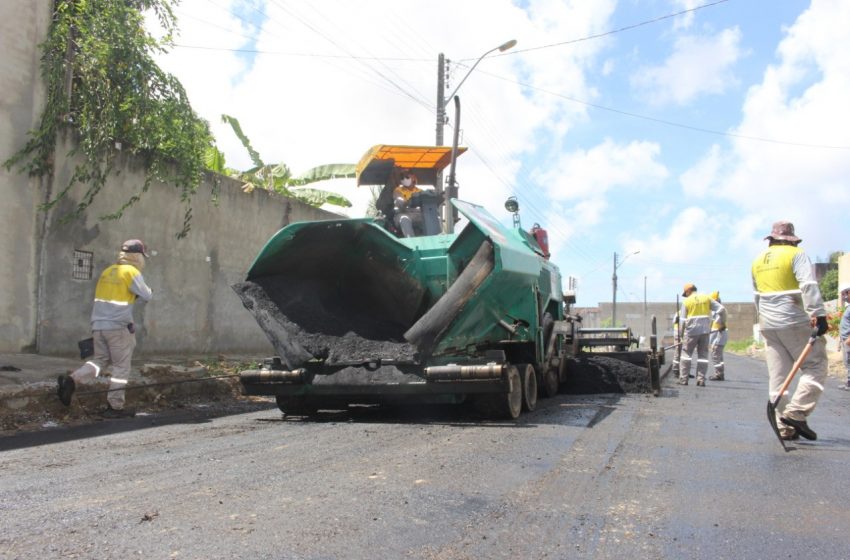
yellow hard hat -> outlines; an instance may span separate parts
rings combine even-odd
[[[715,301],[719,300],[719,291],[714,291],[710,294],[710,298]]]

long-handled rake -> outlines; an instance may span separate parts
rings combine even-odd
[[[787,376],[777,395],[774,400],[769,400],[767,404],[767,413],[770,424],[779,441],[786,452],[790,451],[781,436],[777,422],[776,415],[776,409],[782,397],[799,369],[811,351],[818,336],[817,329],[813,329],[810,339],[793,365],[791,370]]]

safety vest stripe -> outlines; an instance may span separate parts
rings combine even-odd
[[[120,384],[127,384],[129,380],[118,378],[113,377],[109,380],[113,383]]]
[[[689,321],[691,319],[708,318],[711,316],[709,315],[692,315],[688,317]]]
[[[122,306],[126,306],[130,305],[130,302],[124,301],[111,300],[101,299],[95,298],[95,302],[107,303]]]
[[[764,296],[783,295],[796,294],[801,294],[803,290],[798,289],[794,290],[779,291],[769,292],[759,292],[757,291],[753,292],[757,295]]]

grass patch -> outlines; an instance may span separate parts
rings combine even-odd
[[[752,337],[746,339],[735,341],[731,341],[727,343],[725,349],[730,352],[742,354],[746,354],[751,347],[755,346],[756,349],[764,349],[764,344],[755,342]]]

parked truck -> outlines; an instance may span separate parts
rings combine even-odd
[[[445,200],[438,190],[424,188],[413,203],[421,208],[420,229],[414,237],[403,237],[395,224],[392,193],[401,174],[415,174],[421,187],[437,185],[440,172],[465,149],[436,146],[378,146],[369,150],[357,165],[357,185],[378,185],[377,217],[292,223],[274,234],[257,255],[244,281],[233,287],[271,342],[277,355],[265,361],[261,369],[242,372],[241,380],[245,394],[275,396],[280,410],[287,414],[310,414],[321,408],[344,406],[353,403],[394,403],[414,401],[470,402],[492,417],[514,418],[536,406],[538,394],[554,396],[568,373],[567,361],[583,348],[579,318],[567,313],[575,295],[563,291],[560,270],[548,258],[544,229],[538,227],[533,234],[518,227],[507,227],[481,206],[452,198]],[[452,204],[466,222],[460,231],[447,233],[438,211],[444,203]],[[649,366],[649,355],[635,358]]]

